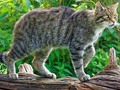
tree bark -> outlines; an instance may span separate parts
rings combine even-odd
[[[84,82],[80,82],[77,78],[69,77],[62,78],[58,79],[51,79],[38,76],[33,73],[33,70],[31,66],[27,64],[24,64],[20,65],[19,70],[19,79],[17,80],[10,80],[7,75],[0,75],[0,90],[120,90],[120,66],[117,65],[116,61],[116,57],[114,48],[112,48],[110,49],[110,53],[109,64],[105,67],[106,68],[94,77],[92,78],[88,81]]]

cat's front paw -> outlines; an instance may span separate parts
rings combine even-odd
[[[10,79],[14,79],[14,80],[18,79],[18,74],[11,73],[13,74],[8,74],[8,75]]]
[[[78,77],[80,81],[85,82],[83,81],[87,81],[91,78],[90,77],[89,75],[85,75],[82,77]]]
[[[46,77],[54,79],[56,79],[57,76],[53,73],[49,74],[47,74]]]

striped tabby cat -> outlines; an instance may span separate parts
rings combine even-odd
[[[71,57],[75,71],[78,77],[81,81],[85,81],[89,79],[89,75],[85,75],[84,68],[87,67],[87,66],[91,59],[95,54],[95,50],[93,45],[96,40],[97,40],[99,36],[103,31],[106,27],[114,27],[117,23],[117,11],[118,3],[115,4],[110,6],[103,6],[98,2],[97,2],[94,10],[89,10],[75,11],[70,8],[66,7],[61,7],[46,9],[35,9],[22,16],[18,22],[16,24],[14,28],[13,35],[13,40],[11,48],[8,52],[4,52],[0,54],[0,58],[1,62],[5,63],[7,66],[9,72],[8,76],[12,79],[16,79],[18,78],[18,74],[16,74],[15,69],[15,63],[17,60],[26,56],[33,52],[35,53],[33,63],[34,68],[44,76],[52,78],[56,78],[55,74],[50,72],[45,66],[45,62],[50,54],[53,48],[51,47],[68,46],[71,54]],[[84,52],[86,52],[86,54],[83,58]]]

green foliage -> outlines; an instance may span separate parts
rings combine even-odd
[[[11,36],[12,38],[11,34],[10,36],[11,32],[10,30],[4,31],[0,29],[0,51],[4,51],[9,50],[9,45],[11,42]]]
[[[30,10],[34,8],[36,8],[40,7],[40,1],[38,0],[0,0],[0,28],[2,28],[4,30],[8,29],[12,29],[15,23],[19,18],[19,17]]]
[[[0,64],[0,74],[7,74],[7,70],[5,65],[1,63]]]
[[[40,0],[42,1],[40,7],[45,8],[53,7],[60,6],[71,6],[71,4],[75,3],[76,0]]]
[[[117,56],[120,58],[118,55],[120,54],[120,33],[115,29],[106,29],[103,33],[101,37],[98,41],[98,43],[96,45],[97,48],[101,48],[105,50],[106,52],[110,49],[108,48],[114,47],[116,50]]]
[[[7,51],[9,50],[12,39],[12,31],[16,21],[25,13],[31,10],[32,9],[41,7],[42,8],[47,8],[59,6],[68,6],[74,9],[74,10],[93,9],[94,9],[95,5],[95,4],[98,0],[0,0],[0,52],[3,51]],[[116,49],[117,56],[118,60],[118,64],[120,65],[120,59],[119,61],[120,56],[118,56],[120,53],[120,32],[115,28],[113,29],[106,29],[95,45],[96,49],[96,54],[88,66],[85,70],[89,75],[93,76],[104,68],[108,61],[108,53],[110,48],[113,47]],[[46,66],[51,72],[56,73],[57,77],[73,76],[76,77],[71,61],[68,49],[65,48],[63,49],[58,48],[53,51],[50,56],[46,63]],[[18,72],[18,68],[17,67],[21,64],[26,62],[30,64],[32,64],[31,62],[33,58],[33,55],[30,56],[25,58],[26,59],[20,60],[16,63],[17,72]],[[99,1],[105,5],[111,5],[117,2],[117,0],[99,0]],[[0,73],[7,73],[7,70],[5,65],[1,63],[0,64]],[[118,9],[118,13],[120,13],[120,6]],[[39,74],[39,73],[35,71],[35,73]]]
[[[60,48],[53,50],[53,51],[50,56],[46,64],[46,65],[49,69],[50,71],[56,73],[57,77],[61,78],[59,77],[72,76],[76,76],[74,72],[74,70],[71,62],[70,55],[68,48]]]
[[[9,50],[9,46],[11,42],[11,34],[10,36],[11,31],[10,30],[4,31],[0,29],[0,52]],[[0,74],[4,73],[5,75],[7,72],[7,70],[5,65],[1,63],[0,64]]]

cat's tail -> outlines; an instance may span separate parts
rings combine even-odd
[[[5,63],[6,57],[7,52],[0,52],[0,61],[1,63]]]

